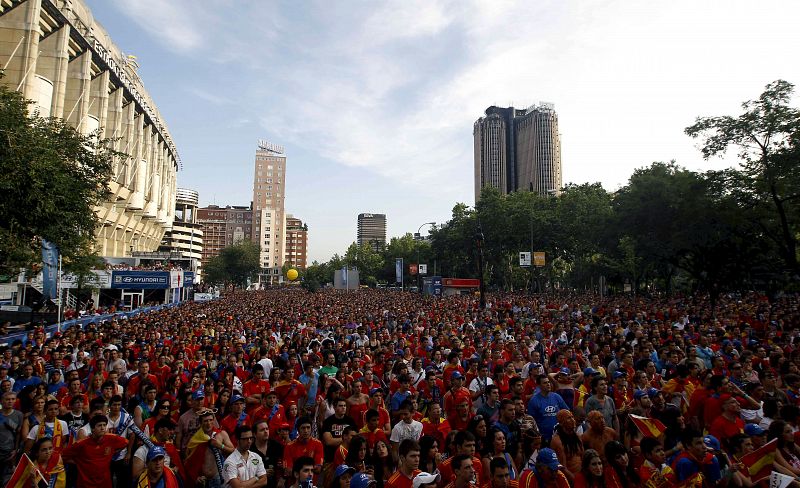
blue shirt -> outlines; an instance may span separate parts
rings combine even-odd
[[[16,379],[12,388],[12,392],[20,392],[24,388],[30,385],[37,385],[43,382],[39,376],[31,376],[30,378],[24,379],[20,378]]]
[[[543,439],[550,440],[553,434],[554,428],[557,422],[556,417],[557,412],[562,409],[570,409],[561,396],[556,393],[552,392],[545,396],[540,392],[533,395],[527,406],[527,414],[533,416],[538,426]]]
[[[316,399],[319,382],[318,374],[312,371],[311,376],[307,375],[304,373],[299,376],[298,380],[303,384],[306,389],[308,393],[307,398],[307,405],[316,405]]]
[[[703,478],[712,485],[721,479],[721,472],[719,462],[715,456],[711,457],[709,462],[702,465],[696,461],[685,456],[679,459],[675,464],[675,473],[678,481],[684,481],[690,478],[695,474],[702,470]]]

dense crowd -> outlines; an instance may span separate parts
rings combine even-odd
[[[754,486],[761,483],[745,460],[774,439],[777,447],[766,459],[770,469],[800,480],[800,358],[800,299],[792,294],[769,300],[762,295],[723,296],[712,305],[706,297],[600,297],[588,295],[489,295],[483,310],[474,296],[432,298],[409,293],[375,290],[308,293],[298,290],[227,293],[223,298],[70,329],[48,338],[40,329],[0,351],[0,487],[19,478],[22,464],[56,487],[184,487],[463,488]]]

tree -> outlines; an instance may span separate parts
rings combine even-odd
[[[728,189],[738,197],[742,209],[752,212],[764,234],[775,242],[787,269],[795,276],[800,275],[797,238],[800,227],[800,173],[797,169],[800,162],[800,111],[788,105],[795,86],[781,79],[767,85],[760,98],[742,103],[743,113],[738,116],[699,117],[693,125],[685,129],[686,134],[703,140],[702,153],[706,159],[726,152],[730,146],[738,147],[741,160],[741,177],[730,179],[740,186]]]
[[[361,281],[371,286],[375,285],[377,281],[377,277],[383,266],[383,257],[372,248],[369,244],[365,243],[359,246],[354,242],[348,248],[344,257],[345,264],[348,266],[356,267],[359,271]]]
[[[60,119],[40,117],[29,113],[31,101],[24,99],[20,93],[0,85],[0,206],[0,274],[10,272],[20,267],[28,267],[39,260],[41,238],[56,243],[65,261],[76,260],[92,254],[95,233],[99,220],[94,210],[108,195],[107,183],[111,175],[113,158],[125,156],[113,150],[110,139],[100,139],[97,132],[85,136]]]
[[[254,242],[242,240],[221,250],[220,254],[209,260],[204,270],[206,281],[213,283],[232,283],[243,288],[247,286],[247,282],[255,277],[260,270],[259,258],[260,250]]]

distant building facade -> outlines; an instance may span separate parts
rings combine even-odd
[[[0,65],[6,69],[0,82],[33,101],[32,109],[44,117],[58,117],[85,135],[98,130],[101,138],[115,138],[112,148],[128,156],[113,159],[108,199],[94,209],[101,223],[95,234],[95,250],[106,257],[128,257],[137,252],[153,252],[157,250],[166,232],[172,227],[176,206],[176,183],[180,159],[165,122],[137,73],[138,65],[134,57],[125,55],[108,33],[94,18],[84,0],[2,0],[0,4]]]
[[[525,109],[505,108],[493,106],[486,109],[485,116],[478,119],[473,126],[474,148],[474,178],[475,200],[479,199],[482,188],[489,186],[497,188],[503,195],[514,191],[532,191],[546,195],[559,193],[563,184],[562,179],[561,147],[557,115],[552,104],[543,103]]]
[[[303,269],[307,267],[308,226],[302,222],[302,220],[290,214],[286,216],[286,249],[285,262],[295,267]]]
[[[368,244],[376,251],[382,250],[386,244],[386,214],[363,213],[358,215],[357,226],[357,244],[360,246],[364,244]]]
[[[250,206],[231,206],[221,207],[213,205],[197,209],[197,223],[201,226],[203,234],[203,248],[201,261],[203,268],[210,259],[219,254],[221,250],[237,242],[245,240],[252,241],[253,212]]]
[[[252,236],[253,240],[260,247],[260,264],[266,275],[276,275],[275,270],[280,268],[284,263],[286,248],[286,217],[285,213],[286,157],[283,147],[263,141],[259,141],[255,156],[252,205],[253,209]]]
[[[203,234],[202,225],[198,220],[198,208],[199,196],[197,191],[183,188],[177,188],[175,216],[171,230],[166,232],[159,251],[178,253],[183,257],[189,259],[191,263],[191,270],[196,271],[200,276],[202,266],[201,261],[203,253]]]

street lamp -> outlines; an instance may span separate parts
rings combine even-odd
[[[478,251],[479,284],[480,309],[484,310],[486,306],[485,299],[484,269],[483,260],[484,236],[481,228],[479,225],[478,231],[475,236],[475,240]]]
[[[420,264],[420,246],[418,241],[417,246],[417,275],[418,293],[422,293],[421,281]],[[419,240],[421,240],[421,228],[427,225],[431,225],[431,226],[435,225],[435,222],[427,222],[420,225],[417,232],[415,237]]]

